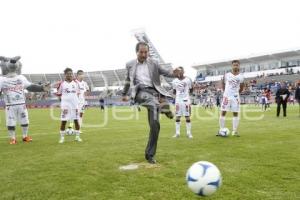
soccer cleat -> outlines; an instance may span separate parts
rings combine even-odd
[[[64,137],[61,137],[59,141],[60,144],[64,143],[65,140]]]
[[[32,137],[28,136],[25,137],[21,140],[24,142],[32,142]]]
[[[187,136],[190,140],[191,139],[193,138],[192,134],[187,134]]]
[[[231,135],[232,133],[232,136],[240,137],[240,136],[237,131],[232,131]]]
[[[75,139],[75,141],[80,142],[82,142],[82,139],[78,136],[76,136]]]
[[[170,119],[173,119],[174,117],[174,115],[172,111],[169,111],[165,113],[166,117]]]
[[[171,137],[175,138],[179,138],[180,135],[179,134],[175,134]]]
[[[152,157],[149,157],[147,160],[149,164],[156,164],[156,160]]]
[[[10,144],[17,144],[17,143],[16,139],[10,139]]]

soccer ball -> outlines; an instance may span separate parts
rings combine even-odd
[[[219,187],[221,186],[222,180],[221,174],[218,168],[213,164],[209,162],[205,161],[201,161],[194,163],[188,170],[186,174],[186,179],[188,187],[196,194],[200,196],[209,196],[216,192]]]
[[[225,137],[229,136],[230,132],[231,131],[227,128],[223,128],[219,130],[219,135],[223,137]]]
[[[67,128],[65,132],[66,132],[66,135],[73,135],[74,134],[74,130],[71,128]]]

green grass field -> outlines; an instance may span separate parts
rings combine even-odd
[[[27,200],[42,199],[71,199],[106,199],[139,200],[147,199],[166,200],[204,199],[195,195],[188,189],[185,180],[186,171],[192,163],[202,160],[210,161],[219,167],[223,177],[223,185],[214,195],[205,199],[249,200],[274,200],[278,199],[289,200],[300,199],[300,127],[298,113],[298,106],[288,106],[288,118],[275,118],[275,108],[267,112],[262,112],[253,106],[244,106],[239,130],[241,137],[222,138],[214,136],[218,129],[218,111],[207,112],[202,108],[193,107],[192,130],[195,139],[190,140],[185,137],[185,124],[182,123],[181,137],[177,139],[172,138],[174,131],[174,121],[168,120],[165,116],[161,116],[161,129],[158,149],[156,157],[158,164],[154,166],[147,164],[144,160],[144,150],[148,135],[148,128],[146,117],[146,110],[142,109],[142,113],[136,113],[132,108],[109,108],[106,114],[95,108],[91,108],[86,111],[84,120],[88,126],[83,127],[82,143],[75,143],[72,136],[66,137],[67,141],[63,144],[58,144],[59,135],[58,130],[60,122],[52,119],[50,110],[44,109],[35,109],[29,110],[31,123],[30,128],[30,134],[34,141],[29,144],[20,142],[21,134],[18,127],[18,145],[9,145],[5,125],[4,110],[1,111],[0,148],[0,200],[13,199]],[[140,163],[140,169],[129,171],[121,171],[118,167],[131,163]],[[226,122],[227,127],[231,129],[230,112]],[[55,109],[54,113],[57,118],[60,111]]]

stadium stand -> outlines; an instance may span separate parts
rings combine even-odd
[[[88,84],[94,88],[97,87],[117,86],[121,86],[124,81],[125,77],[125,69],[119,69],[117,70],[96,71],[89,72],[85,72],[85,80]],[[40,83],[49,82],[54,83],[63,80],[64,75],[60,73],[55,73],[53,74],[24,74],[25,77],[30,81],[34,83]]]

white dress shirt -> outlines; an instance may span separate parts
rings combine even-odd
[[[152,81],[150,75],[149,69],[147,64],[146,61],[142,63],[141,64],[138,60],[137,63],[136,68],[136,72],[135,79],[138,84],[148,85],[147,86],[153,87]]]

